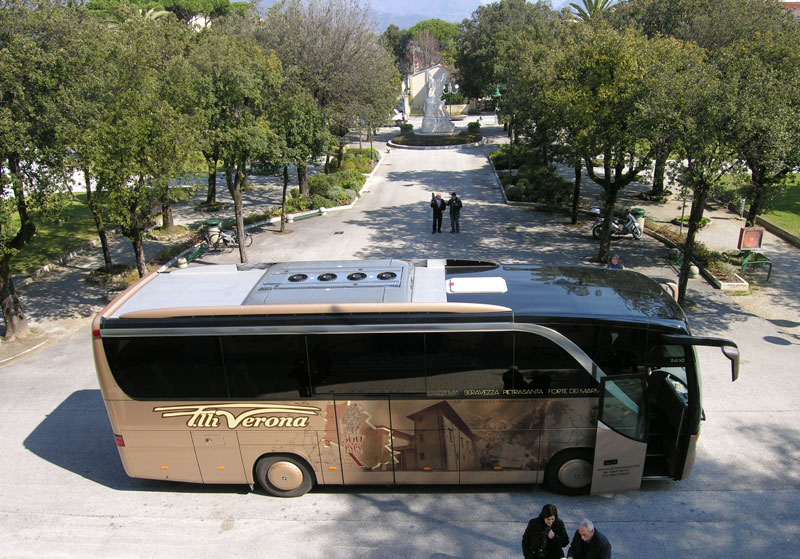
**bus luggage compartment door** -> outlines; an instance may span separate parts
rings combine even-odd
[[[645,380],[643,375],[615,375],[601,379],[601,398],[599,410],[591,490],[591,494],[614,492],[638,489],[641,485],[647,446]]]
[[[212,431],[204,432],[192,431],[192,437],[199,466],[204,483],[243,483],[245,478],[237,433],[233,431],[224,432]]]
[[[376,398],[366,398],[362,396],[352,399],[337,396],[335,406],[342,466],[342,475],[345,484],[394,484],[393,458],[389,406],[389,399],[384,397]]]

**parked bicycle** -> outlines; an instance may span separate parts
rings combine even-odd
[[[210,250],[221,251],[219,250],[239,248],[235,225],[232,230],[226,231],[218,229],[208,228],[204,231],[204,241],[208,246]],[[253,237],[246,229],[244,232],[244,247],[250,247],[253,242]]]

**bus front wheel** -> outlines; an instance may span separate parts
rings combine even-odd
[[[591,485],[593,464],[593,451],[589,449],[567,449],[557,454],[548,462],[545,472],[545,485],[551,490],[557,493],[567,495],[579,495],[588,493]]]
[[[314,476],[310,468],[303,460],[287,455],[271,455],[260,458],[256,465],[255,475],[258,482],[264,490],[274,496],[283,497],[296,497],[307,493],[314,485]]]

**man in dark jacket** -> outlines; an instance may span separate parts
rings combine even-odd
[[[443,212],[447,204],[442,198],[441,194],[432,194],[430,206],[433,208],[433,228],[432,233],[441,233],[441,228],[443,217]]]
[[[449,213],[451,228],[451,233],[460,233],[459,219],[462,206],[462,202],[458,197],[456,192],[451,192],[451,199],[446,203],[449,208]]]
[[[606,537],[598,531],[590,520],[584,520],[580,522],[579,527],[574,536],[566,558],[579,559],[611,559],[611,546]]]

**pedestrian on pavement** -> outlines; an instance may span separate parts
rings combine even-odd
[[[611,546],[607,538],[596,529],[591,520],[585,519],[579,523],[579,528],[575,533],[567,555],[567,559],[611,559]]]
[[[611,257],[611,261],[609,265],[607,266],[611,269],[624,269],[624,267],[621,262],[620,259],[619,255],[615,254]]]
[[[430,205],[433,209],[433,224],[432,233],[441,233],[441,229],[443,217],[443,212],[446,206],[446,202],[442,198],[441,194],[432,193],[432,196]]]
[[[450,233],[460,233],[460,227],[459,222],[460,212],[463,205],[456,192],[452,192],[451,197],[447,204],[449,208],[449,213],[451,229]]]
[[[564,557],[563,549],[570,541],[564,523],[558,517],[557,507],[553,504],[545,504],[537,517],[530,520],[522,538],[522,546],[524,559],[559,559]]]

